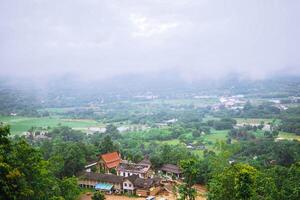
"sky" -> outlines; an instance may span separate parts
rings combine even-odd
[[[166,73],[171,73],[185,80],[220,79],[230,75],[248,79],[263,79],[271,76],[282,75],[300,75],[300,0],[143,0],[0,0],[0,76],[20,78],[45,78],[69,75],[87,80],[102,80],[130,75],[159,75],[163,77]]]

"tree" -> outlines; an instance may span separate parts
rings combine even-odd
[[[197,192],[196,189],[193,188],[188,186],[187,184],[183,184],[178,187],[179,197],[179,199],[177,200],[195,200],[196,196],[197,196]]]
[[[276,184],[274,178],[263,172],[259,172],[256,181],[257,181],[256,184],[257,187],[256,192],[257,198],[260,199],[269,200],[282,199],[279,195],[278,188],[277,190]]]
[[[201,130],[196,130],[192,132],[193,137],[200,137],[201,135]]]
[[[10,142],[8,138],[8,137],[10,133],[10,127],[8,126],[1,126],[1,123],[0,126],[0,146],[3,150],[7,150],[10,144]]]
[[[193,158],[185,160],[182,160],[180,163],[180,167],[184,176],[184,180],[187,185],[189,186],[193,186],[196,182],[195,177],[198,175],[197,160]]]
[[[4,127],[0,126],[0,200],[14,199],[23,200],[39,200],[43,199],[62,200],[75,200],[79,193],[79,189],[75,178],[64,178],[63,180],[57,179],[49,168],[50,168],[48,161],[43,160],[41,152],[31,146],[25,141],[20,139],[13,141],[8,138],[9,132],[9,127]]]
[[[48,199],[54,196],[55,191],[49,190],[49,185],[54,186],[56,185],[56,180],[47,169],[47,162],[43,161],[39,151],[31,147],[29,144],[22,140],[21,141],[13,142],[8,139],[9,131],[9,127],[0,127],[0,186],[0,200],[9,199]]]
[[[77,198],[80,193],[80,190],[77,184],[77,180],[75,177],[72,177],[68,178],[64,178],[59,182],[61,195],[66,200],[73,200]]]
[[[111,152],[118,151],[118,147],[114,144],[110,136],[108,134],[107,137],[106,135],[101,143],[100,142],[99,148],[99,152],[102,154]]]
[[[195,188],[194,190],[193,186],[196,182],[196,178],[198,175],[197,163],[196,159],[192,158],[193,159],[184,160],[180,162],[180,167],[182,171],[184,177],[184,181],[185,183],[179,186],[179,188],[180,200],[195,200],[197,194]]]
[[[255,189],[254,190],[255,175],[255,171],[249,167],[250,168],[246,168],[245,166],[245,168],[238,171],[235,177],[235,188],[234,188],[236,191],[236,199],[240,199],[244,200],[249,199],[253,196]]]
[[[250,166],[245,164],[235,164],[225,169],[222,173],[215,175],[209,184],[209,192],[208,199],[219,200],[223,199],[240,200],[247,200],[252,198],[256,196],[256,182],[257,170]]]
[[[106,129],[105,134],[111,137],[112,138],[117,139],[120,135],[120,134],[116,126],[112,124],[110,124],[106,126]]]
[[[94,193],[92,197],[92,200],[105,200],[106,199],[104,194],[100,191],[98,191]]]
[[[52,130],[49,134],[52,138],[52,139],[56,138],[60,139],[64,141],[71,141],[78,142],[82,141],[85,135],[83,132],[77,130],[73,130],[72,128],[65,126],[60,126],[62,127],[57,127]]]
[[[300,175],[300,162],[298,162],[294,164],[288,169],[288,173],[287,177],[284,177],[283,186],[282,190],[285,198],[291,200],[295,200],[300,199],[300,181],[299,183]]]
[[[85,156],[83,151],[82,150],[82,149],[78,143],[70,142],[62,142],[64,143],[60,143],[56,146],[52,156],[51,155],[50,161],[55,161],[50,163],[54,164],[53,168],[57,171],[54,172],[61,178],[67,176],[72,176],[83,169],[86,162]]]

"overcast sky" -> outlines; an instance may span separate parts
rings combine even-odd
[[[100,79],[131,74],[154,74],[174,72],[184,79],[189,80],[207,78],[219,78],[232,74],[238,75],[244,78],[259,79],[274,75],[291,74],[300,76],[300,0],[156,0],[0,0],[0,75],[28,77],[37,76],[41,77],[71,74],[87,79]]]

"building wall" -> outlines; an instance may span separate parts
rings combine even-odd
[[[130,182],[132,181],[126,180],[123,182],[123,190],[134,190],[134,186],[133,183]]]
[[[98,183],[100,182],[96,181],[86,179],[84,180],[80,180],[78,181],[78,185],[82,185],[84,187],[92,187],[94,188],[97,183]],[[120,191],[122,191],[122,185],[120,184],[116,184],[110,183],[108,184],[113,184],[115,190]]]
[[[161,171],[166,175],[172,177],[180,178],[180,174],[176,174],[171,172]]]
[[[86,171],[87,172],[91,172],[91,168],[86,168],[85,172]]]
[[[126,171],[119,171],[118,169],[117,174],[118,176],[122,176],[127,177],[133,175],[137,175],[141,178],[142,178],[149,177],[144,175],[145,174],[139,173],[134,173]]]
[[[83,185],[89,187],[96,187],[94,186],[98,183],[97,182],[92,180],[86,180],[88,179],[84,180],[79,180],[78,183],[79,185]]]

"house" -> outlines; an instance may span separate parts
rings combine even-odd
[[[51,138],[45,135],[37,135],[32,139],[37,140],[47,140],[51,139]]]
[[[78,183],[80,187],[89,188],[94,188],[97,190],[99,190],[110,193],[114,192],[117,193],[121,193],[122,191],[123,177],[118,176],[113,174],[103,174],[91,172],[84,172],[80,174],[79,177]]]
[[[91,134],[98,132],[99,133],[103,133],[107,130],[106,129],[105,127],[88,127],[87,133],[88,135]]]
[[[126,193],[131,194],[135,194],[138,196],[146,197],[150,195],[155,195],[161,190],[161,186],[160,179],[158,178],[149,178],[147,179],[141,178],[137,175],[131,175],[133,176],[124,177],[123,186],[123,192]]]
[[[173,124],[177,122],[179,120],[175,118],[168,120],[165,121],[165,123],[169,124]]]
[[[163,173],[172,177],[180,178],[182,172],[181,171],[179,167],[175,165],[171,164],[164,164],[161,169],[161,170]]]
[[[41,131],[24,132],[23,131],[23,135],[27,138],[29,138],[33,140],[45,140],[50,139],[52,138],[48,136],[48,131],[41,130]]]
[[[91,161],[86,165],[85,166],[85,171],[87,172],[91,172],[92,170],[92,168],[97,168],[97,166],[98,162],[96,161]]]
[[[140,179],[138,175],[134,175],[126,177],[119,176],[112,174],[103,174],[91,172],[82,172],[78,177],[78,183],[80,187],[87,188],[94,188],[101,191],[108,193],[121,193],[134,194],[145,197],[151,195],[156,195],[161,189],[161,183],[159,178],[153,178],[145,179],[141,178]]]
[[[121,162],[117,168],[116,171],[117,171],[117,175],[126,177],[134,175],[136,175],[140,178],[146,178],[150,177],[152,173],[150,169],[151,165],[147,164],[139,163],[137,164],[135,163]]]
[[[149,165],[151,168],[152,164],[150,160],[149,160],[147,156],[143,159],[143,160],[138,163],[139,164]]]
[[[119,153],[117,152],[111,152],[113,153],[108,153],[100,155],[100,159],[99,162],[100,166],[104,169],[107,174],[108,172],[109,174],[110,170],[115,169],[118,167],[121,161],[121,157]]]
[[[118,127],[117,130],[121,133],[126,132],[130,130],[130,127],[126,126],[120,126],[122,127]]]
[[[266,123],[262,129],[264,131],[272,131],[272,129],[271,125],[267,124]]]
[[[148,195],[154,196],[158,193],[160,192],[161,188],[161,179],[159,178],[151,178],[147,179],[137,178],[134,182],[134,186],[136,190],[135,192],[137,196],[141,196],[145,197],[150,196]]]
[[[124,177],[123,182],[123,192],[126,193],[131,194],[135,194],[135,188],[134,183],[135,181],[138,177],[138,175],[131,175],[133,176]]]

